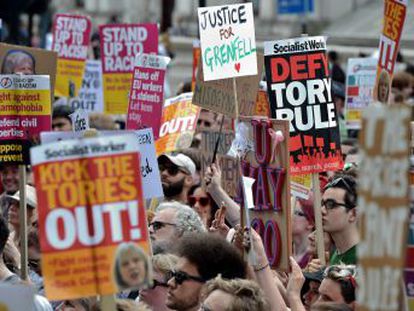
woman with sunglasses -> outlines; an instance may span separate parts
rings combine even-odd
[[[170,271],[174,270],[178,259],[175,255],[169,254],[157,254],[152,257],[153,273],[153,284],[151,288],[141,290],[137,299],[138,301],[143,302],[149,306],[154,311],[160,311],[171,310],[165,304],[167,296],[167,276]]]
[[[219,208],[215,202],[207,192],[199,185],[195,185],[190,189],[188,197],[188,204],[197,212],[206,228],[210,228],[216,212]]]

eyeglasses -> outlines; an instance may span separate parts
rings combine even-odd
[[[302,211],[300,210],[294,210],[294,215],[307,218],[306,214]]]
[[[153,279],[152,287],[148,289],[154,289],[158,286],[163,287],[168,287],[168,284],[166,283],[161,282],[155,279]]]
[[[324,207],[328,210],[331,210],[336,208],[340,206],[342,206],[348,209],[349,209],[349,206],[347,204],[338,202],[332,199],[329,199],[325,200],[321,200],[321,206],[326,206]]]
[[[188,280],[192,280],[197,282],[204,283],[207,281],[202,278],[203,277],[194,276],[190,275],[185,272],[177,270],[178,271],[169,271],[166,276],[169,281],[172,278],[174,278],[176,283],[180,285],[184,282]]]
[[[210,202],[210,198],[207,196],[203,197],[189,196],[188,199],[188,203],[192,206],[194,206],[198,201],[201,206],[207,206]]]
[[[152,227],[154,231],[157,231],[167,225],[176,226],[176,224],[164,222],[158,221],[154,221],[149,224],[149,227]]]
[[[168,174],[172,176],[174,176],[178,174],[178,172],[181,172],[185,174],[189,174],[189,172],[185,170],[185,169],[172,164],[159,164],[159,171],[162,172],[165,170],[167,170]]]

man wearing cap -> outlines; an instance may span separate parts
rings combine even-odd
[[[158,157],[158,161],[164,195],[166,200],[169,201],[175,200],[183,203],[187,203],[187,195],[189,190],[193,184],[193,177],[196,171],[196,167],[193,161],[187,156],[181,153],[174,155],[163,154]]]

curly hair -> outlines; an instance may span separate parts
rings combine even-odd
[[[220,274],[219,276],[207,282],[204,288],[203,295],[206,299],[214,290],[220,290],[232,296],[232,300],[231,305],[226,306],[225,310],[230,311],[265,311],[270,310],[269,305],[262,290],[258,284],[254,281],[241,279],[223,280]]]
[[[205,232],[206,230],[202,221],[196,212],[190,207],[177,201],[170,201],[161,203],[156,209],[156,212],[162,211],[162,210],[170,208],[176,210],[176,229],[180,236],[187,232]]]
[[[177,245],[176,253],[179,257],[183,257],[196,266],[201,277],[205,280],[209,280],[221,274],[223,278],[229,279],[240,278],[245,278],[246,274],[246,267],[242,256],[236,248],[225,240],[223,238],[206,233],[196,233],[192,232],[184,235]]]

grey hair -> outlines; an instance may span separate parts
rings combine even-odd
[[[177,201],[170,201],[161,203],[156,209],[156,213],[169,208],[176,210],[176,229],[180,235],[182,235],[187,232],[205,232],[206,230],[202,221],[197,213],[190,207]]]

